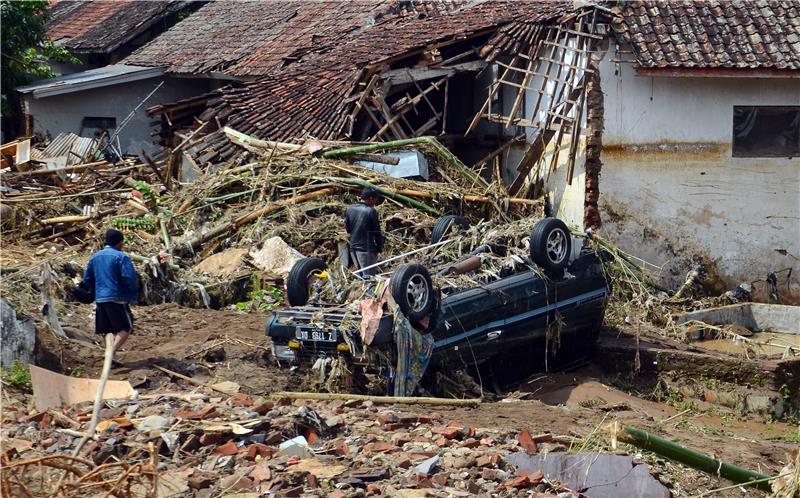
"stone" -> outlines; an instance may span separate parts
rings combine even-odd
[[[209,432],[211,433],[205,433],[200,436],[199,441],[199,445],[204,446],[218,445],[222,442],[223,438],[222,433],[215,433]]]
[[[393,444],[386,442],[376,442],[365,445],[362,451],[364,454],[368,456],[375,453],[387,453],[396,451],[397,447]]]
[[[211,487],[219,478],[218,473],[195,469],[192,475],[189,477],[188,482],[189,487],[196,490]]]
[[[448,439],[453,439],[458,436],[460,431],[459,428],[453,427],[436,427],[431,430],[432,434],[438,434]]]
[[[262,416],[266,415],[269,411],[273,409],[274,403],[270,401],[267,401],[257,405],[252,410]]]
[[[156,415],[151,415],[143,419],[138,423],[137,428],[140,432],[160,432],[170,427],[173,422],[173,418]]]
[[[525,488],[530,487],[531,483],[527,475],[521,475],[523,476],[518,476],[508,480],[502,485],[507,488]]]
[[[521,447],[529,454],[536,454],[539,452],[539,448],[532,438],[530,433],[526,428],[518,434],[517,439]]]
[[[220,489],[230,491],[244,490],[253,487],[254,483],[251,479],[243,475],[234,474],[223,478],[220,482]]]
[[[262,481],[266,481],[272,479],[272,472],[267,461],[262,461],[253,467],[248,476],[253,479],[256,484]]]
[[[233,395],[229,400],[232,407],[249,407],[255,405],[255,400],[251,397],[243,393],[238,393]]]
[[[34,361],[34,351],[36,344],[36,328],[32,319],[24,318],[18,315],[11,305],[4,299],[0,299],[0,342],[3,346],[0,352],[0,367],[11,368],[16,360],[25,366]]]
[[[399,421],[399,417],[393,412],[384,411],[386,412],[379,412],[377,419],[379,423],[384,424],[396,423]]]
[[[418,473],[426,475],[431,473],[436,466],[440,458],[438,454],[429,458],[416,466],[414,470]]]
[[[229,456],[236,455],[239,450],[234,441],[229,441],[222,445],[216,447],[212,453],[218,455]]]
[[[209,404],[202,409],[197,411],[180,411],[174,414],[174,417],[189,420],[203,420],[219,416],[219,414],[214,406]]]
[[[271,457],[274,453],[274,449],[267,446],[263,444],[257,443],[253,443],[247,447],[247,459],[255,460],[257,456],[263,458]]]

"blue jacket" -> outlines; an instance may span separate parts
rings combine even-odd
[[[83,277],[83,282],[88,290],[94,290],[96,303],[113,302],[126,302],[135,304],[138,300],[138,287],[136,273],[131,260],[126,254],[110,246],[106,246],[91,257]]]

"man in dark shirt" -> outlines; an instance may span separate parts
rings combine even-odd
[[[377,256],[383,249],[384,241],[377,212],[374,207],[383,199],[380,193],[371,187],[366,187],[361,194],[361,201],[349,207],[344,215],[345,227],[350,236],[350,251],[355,264],[358,269],[366,268],[377,263]],[[370,268],[359,272],[359,276],[366,277],[377,273],[377,268]]]
[[[110,228],[106,233],[104,248],[92,255],[83,277],[82,286],[95,294],[96,312],[95,330],[97,334],[114,334],[114,355],[126,341],[133,328],[133,320],[129,305],[138,301],[137,277],[130,257],[122,251],[124,237],[122,233]],[[113,360],[113,366],[122,366],[118,361]]]

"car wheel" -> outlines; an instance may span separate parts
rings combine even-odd
[[[569,229],[562,220],[555,218],[545,218],[535,224],[530,236],[530,253],[532,261],[543,269],[548,276],[555,278],[560,278],[568,264],[571,253],[571,237]]]
[[[455,226],[457,233],[461,233],[469,228],[470,224],[468,220],[462,216],[454,215],[446,215],[437,220],[432,230],[431,240],[431,244],[435,244],[446,239],[446,237]]]
[[[323,261],[317,258],[303,258],[294,264],[287,277],[286,284],[287,296],[290,306],[302,306],[306,304],[310,298],[312,285],[321,278],[320,274],[328,268],[327,264]]]
[[[425,317],[433,313],[436,303],[433,286],[430,274],[424,266],[417,264],[404,264],[396,269],[393,273],[390,280],[390,290],[393,298],[409,321],[417,323]]]

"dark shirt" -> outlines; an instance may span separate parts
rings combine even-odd
[[[346,231],[350,234],[350,247],[352,251],[379,253],[382,251],[384,242],[381,230],[377,212],[374,208],[362,202],[360,202],[347,208],[344,218]]]

